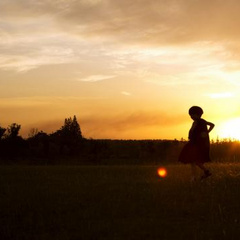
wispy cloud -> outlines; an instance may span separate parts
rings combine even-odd
[[[115,78],[113,77],[117,77],[114,75],[92,75],[84,78],[82,78],[78,81],[89,82],[96,82],[105,80]]]
[[[130,42],[139,41],[146,44],[149,43],[158,45],[162,43],[166,44],[170,43],[174,44],[179,43],[212,40],[216,41],[216,37],[223,39],[224,37],[239,38],[239,35],[235,33],[238,28],[240,19],[238,12],[240,5],[237,0],[223,1],[214,0],[210,2],[194,1],[194,2],[182,0],[177,1],[173,0],[162,0],[160,1],[150,0],[147,5],[145,0],[141,0],[131,3],[126,0],[119,0],[111,1],[104,0],[100,1],[95,1],[93,5],[91,1],[69,1],[64,13],[58,16],[60,21],[71,26],[71,31],[75,32],[76,34],[95,37],[99,36],[109,37]],[[57,9],[59,11],[61,4],[57,4],[54,0]]]
[[[234,94],[230,92],[223,92],[219,93],[212,93],[206,94],[211,98],[216,99],[225,98],[229,98],[234,97]]]
[[[216,59],[225,61],[225,65],[220,69],[233,69],[232,66],[237,66],[240,58],[239,43],[240,34],[238,30],[240,22],[240,17],[238,13],[240,9],[240,4],[237,0],[223,1],[214,0],[210,2],[195,1],[191,2],[183,0],[162,0],[158,1],[149,0],[147,5],[145,0],[141,0],[131,3],[127,0],[86,0],[82,1],[46,0],[33,1],[27,0],[20,1],[16,0],[1,0],[0,5],[0,48],[2,55],[0,67],[6,69],[16,69],[20,71],[26,71],[44,65],[70,63],[77,63],[91,58],[95,66],[100,58],[112,71],[141,69],[147,65],[151,65],[151,72],[158,74],[167,74],[178,71],[192,72],[208,66],[216,65]]]
[[[127,96],[131,96],[132,94],[131,93],[126,91],[122,91],[121,94]]]
[[[7,70],[15,70],[19,72],[25,72],[35,68],[37,68],[43,65],[53,65],[60,64],[69,63],[73,61],[74,56],[72,56],[72,52],[71,49],[52,47],[43,47],[43,48],[30,51],[32,52],[27,52],[23,54],[18,53],[6,54],[2,54],[0,58],[0,68]]]
[[[214,0],[206,2],[201,1],[171,0],[149,0],[147,5],[145,0],[140,0],[133,2],[126,0],[116,0],[112,1],[104,0],[88,0],[80,1],[70,0],[66,1],[62,0],[43,0],[35,1],[25,0],[21,1],[17,0],[1,0],[0,7],[1,18],[6,21],[15,20],[23,22],[32,19],[37,19],[40,17],[50,18],[54,20],[56,26],[64,32],[70,32],[79,36],[91,37],[118,40],[118,42],[156,45],[167,44],[189,43],[199,41],[213,41],[225,39],[233,40],[240,38],[238,31],[240,20],[239,12],[240,8],[240,4],[238,0],[234,0],[224,1]],[[49,26],[44,24],[46,31]]]
[[[91,137],[98,138],[115,138],[126,138],[131,131],[135,132],[135,135],[138,135],[137,132],[140,132],[140,137],[143,132],[149,130],[147,129],[155,128],[154,136],[152,136],[148,133],[148,137],[151,138],[156,137],[156,129],[164,127],[164,128],[168,128],[173,127],[177,125],[185,124],[189,119],[185,115],[169,115],[164,112],[136,112],[131,114],[120,114],[115,116],[113,115],[109,116],[97,115],[85,117],[81,119],[81,122],[86,134]]]

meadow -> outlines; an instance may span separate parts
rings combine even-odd
[[[190,166],[176,164],[165,166],[168,172],[167,178],[160,178],[157,174],[158,166],[0,166],[0,239],[5,240],[11,239],[52,240],[113,240],[127,239],[131,240],[184,239],[204,240],[209,239],[239,239],[240,235],[240,164],[221,164],[213,163],[208,165],[213,173],[212,177],[202,181],[190,182]]]

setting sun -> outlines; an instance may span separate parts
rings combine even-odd
[[[235,118],[230,120],[229,120],[224,123],[220,126],[219,135],[220,133],[221,138],[229,138],[237,140],[240,140],[240,118]]]

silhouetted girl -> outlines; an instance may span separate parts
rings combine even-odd
[[[209,170],[205,168],[204,163],[210,161],[209,151],[210,149],[209,132],[214,128],[214,124],[205,120],[201,118],[203,111],[200,107],[196,106],[194,106],[189,109],[189,114],[190,116],[194,121],[191,128],[189,132],[189,141],[184,147],[181,152],[179,157],[179,161],[183,163],[190,163],[192,166],[193,180],[195,180],[195,167],[198,166],[202,171],[203,169],[204,175],[200,178],[203,179],[212,175],[211,174]]]

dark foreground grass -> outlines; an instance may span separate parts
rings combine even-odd
[[[134,239],[138,240],[167,239],[211,239],[215,240],[228,239],[240,239],[240,165],[220,165],[214,164],[209,166],[213,172],[213,176],[203,182],[190,183],[190,170],[187,166],[179,165],[168,166],[168,178],[160,179],[157,175],[157,167],[123,166],[85,166],[25,167],[21,166],[9,167],[0,167],[0,240],[17,239],[70,240],[74,239],[95,240]]]

